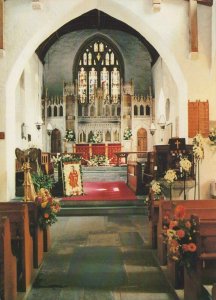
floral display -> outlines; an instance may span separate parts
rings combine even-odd
[[[208,137],[211,143],[211,145],[216,145],[216,128],[212,128],[210,132]]]
[[[129,140],[132,136],[132,132],[130,128],[125,128],[123,136],[124,141],[125,140]]]
[[[41,228],[46,228],[49,224],[49,226],[56,222],[57,220],[57,214],[60,210],[60,202],[53,198],[48,190],[44,188],[41,188],[38,192],[35,201],[38,206],[39,210],[38,217],[38,221]]]
[[[104,155],[94,155],[94,156],[89,159],[91,160],[87,160],[88,165],[91,166],[108,166],[110,163],[109,158]]]
[[[57,156],[53,156],[51,159],[51,161],[54,165],[54,167],[57,167],[60,162],[80,162],[81,158],[80,156],[74,156],[70,154],[67,154],[61,155],[57,153]]]
[[[58,167],[59,162],[61,162],[62,158],[62,157],[58,152],[56,156],[52,156],[51,161],[53,163],[54,167]]]
[[[154,180],[150,183],[151,185],[151,189],[155,196],[155,199],[160,199],[158,198],[162,195],[162,191],[161,186],[159,181]]]
[[[99,132],[95,132],[93,136],[91,137],[90,142],[91,143],[101,143],[102,141],[101,133]]]
[[[174,181],[175,180],[177,180],[177,176],[175,170],[170,169],[168,170],[167,170],[165,175],[164,178],[167,182],[168,183],[171,185]]]
[[[70,129],[68,129],[67,131],[66,129],[65,139],[67,142],[71,141],[75,141],[76,140],[75,135],[75,134],[74,130]]]
[[[190,162],[187,158],[181,158],[180,161],[180,166],[184,172],[188,173],[188,171],[189,173],[192,166],[191,160]]]
[[[165,216],[164,221],[163,230],[164,228],[164,233],[165,240],[168,246],[168,257],[172,260],[178,262],[186,267],[188,271],[189,271],[195,267],[195,263],[197,258],[196,233],[196,223],[192,216],[189,220],[185,218],[185,209],[183,205],[179,205],[175,207],[174,218],[170,219],[169,215]]]
[[[198,160],[202,160],[204,157],[204,140],[201,134],[197,134],[193,139],[193,154],[195,159]]]

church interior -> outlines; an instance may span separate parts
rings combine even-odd
[[[216,300],[216,194],[216,83],[216,3],[212,0],[75,0],[0,0],[0,153],[0,288],[0,300],[71,299],[88,300],[152,300]]]

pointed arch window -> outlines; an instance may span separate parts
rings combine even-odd
[[[84,44],[77,55],[77,60],[76,58],[77,65],[74,66],[74,78],[77,78],[78,86],[78,96],[80,104],[85,104],[94,102],[96,99],[100,98],[100,100],[109,101],[115,104],[120,102],[121,96],[121,79],[124,79],[124,75],[123,60],[121,55],[119,51],[116,47],[112,42],[101,36],[97,36],[92,39]]]

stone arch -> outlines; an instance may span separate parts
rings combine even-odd
[[[16,34],[20,34],[23,39],[18,46],[7,53],[8,69],[4,74],[5,82],[5,87],[1,95],[5,100],[5,107],[2,108],[6,114],[11,116],[5,120],[5,130],[7,138],[2,146],[2,158],[0,162],[2,162],[2,174],[7,174],[4,187],[0,192],[1,198],[12,198],[15,193],[15,181],[14,176],[10,176],[11,172],[15,172],[15,168],[13,160],[15,145],[15,109],[11,110],[11,107],[15,107],[15,92],[17,83],[26,64],[42,41],[49,37],[53,33],[61,26],[89,10],[96,9],[103,9],[104,12],[121,21],[127,20],[127,24],[133,28],[147,39],[158,52],[161,57],[166,64],[169,71],[176,85],[178,98],[177,102],[179,111],[180,102],[182,110],[186,113],[179,116],[179,123],[181,123],[179,130],[179,135],[184,134],[188,126],[186,117],[187,105],[187,85],[179,64],[175,56],[172,52],[172,49],[168,48],[167,43],[164,43],[164,38],[155,30],[153,22],[148,18],[142,18],[123,3],[112,0],[108,2],[103,2],[103,8],[100,1],[89,0],[87,4],[85,0],[80,0],[79,3],[62,5],[62,14],[58,15],[47,23],[47,14],[37,15],[38,27],[34,23],[30,24],[28,30],[24,36],[21,32],[23,27],[21,26],[18,28]],[[54,8],[50,7],[50,17],[54,12]],[[47,24],[46,26],[38,26],[42,23]]]

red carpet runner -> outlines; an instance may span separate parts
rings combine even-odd
[[[62,200],[68,200],[83,201],[81,200],[90,201],[116,201],[114,200],[123,201],[135,201],[137,200],[136,196],[132,190],[124,183],[126,182],[86,182],[83,184],[84,190],[84,195],[79,196],[63,197]]]

